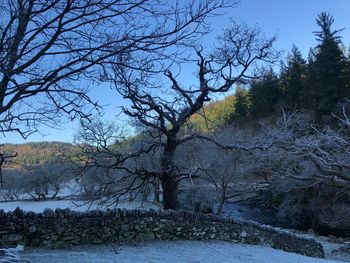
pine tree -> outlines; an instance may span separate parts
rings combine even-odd
[[[314,110],[317,106],[317,88],[315,88],[315,85],[314,80],[312,76],[316,76],[316,71],[315,62],[316,58],[315,52],[315,48],[311,48],[309,49],[308,58],[308,62],[306,72],[306,78],[305,83],[306,87],[301,94],[301,102],[304,108],[310,110]]]
[[[281,78],[281,83],[285,96],[286,103],[291,107],[295,107],[304,108],[305,106],[303,102],[303,95],[307,93],[306,88],[306,74],[307,66],[306,62],[302,57],[301,53],[296,46],[293,46],[292,50],[287,59],[287,62],[285,66],[282,66],[281,75],[280,80]]]
[[[237,86],[236,89],[235,95],[234,114],[233,118],[243,118],[248,117],[249,113],[249,110],[250,100],[248,91],[240,86]]]
[[[322,12],[318,17],[316,21],[321,30],[314,33],[319,43],[316,48],[314,61],[310,63],[309,78],[310,87],[312,90],[311,95],[314,97],[310,100],[316,102],[316,111],[320,117],[321,116],[330,113],[335,110],[335,105],[347,95],[346,86],[346,61],[345,56],[340,47],[341,43],[341,37],[337,34],[342,30],[332,30],[331,28],[334,21],[333,17],[330,14]]]
[[[346,96],[349,100],[350,98],[350,48],[349,46],[348,53],[347,62],[346,79]]]
[[[270,114],[274,113],[277,103],[282,99],[283,95],[280,85],[279,80],[271,68],[267,73],[265,73],[262,79],[257,81],[253,81],[249,92],[251,100],[250,113],[253,117],[264,116],[270,115]]]

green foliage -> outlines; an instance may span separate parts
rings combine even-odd
[[[325,13],[321,13],[316,20],[317,23],[321,30],[314,33],[319,43],[314,52],[314,57],[309,62],[308,81],[311,91],[307,100],[311,107],[315,107],[318,115],[320,116],[330,114],[334,109],[337,103],[348,95],[347,87],[346,64],[347,64],[345,56],[340,46],[341,44],[341,39],[337,34],[342,30],[332,30],[331,27],[334,21],[333,17],[329,14]]]
[[[346,93],[347,98],[350,98],[350,47],[348,51],[347,61],[346,78],[346,85],[347,95]]]
[[[330,14],[322,13],[315,19],[321,30],[314,33],[318,42],[316,48],[311,49],[309,54],[308,63],[303,59],[300,51],[294,45],[285,65],[282,66],[280,76],[276,76],[272,71],[266,73],[261,80],[252,82],[250,90],[250,113],[252,117],[266,116],[274,113],[276,108],[276,104],[283,100],[290,109],[295,107],[310,110],[315,110],[318,117],[320,117],[334,112],[338,103],[350,96],[350,57],[346,58],[344,48],[342,48],[341,37],[338,35],[341,30],[332,30],[334,19]],[[239,108],[242,105],[238,104]]]
[[[63,155],[67,155],[76,151],[78,149],[73,145],[68,143],[58,142],[30,142],[32,143],[18,144],[6,144],[1,147],[1,152],[8,154],[18,153],[16,158],[11,159],[11,161],[17,164],[24,165],[33,165],[50,163],[54,163],[62,161]]]
[[[250,102],[249,92],[245,89],[239,86],[236,87],[235,97],[234,112],[233,117],[236,118],[245,118],[249,116],[249,112]]]
[[[251,101],[250,114],[254,117],[266,116],[274,113],[277,103],[283,98],[283,94],[281,88],[279,80],[275,73],[271,69],[265,73],[261,80],[253,81],[249,92],[250,94]]]
[[[297,107],[304,107],[304,101],[303,97],[307,92],[306,80],[307,66],[306,61],[302,57],[301,53],[296,46],[293,46],[292,50],[287,59],[287,62],[285,66],[282,66],[280,80],[281,78],[281,85],[284,92],[285,100],[288,106],[292,108]]]

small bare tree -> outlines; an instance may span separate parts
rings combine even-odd
[[[3,188],[3,177],[2,168],[4,164],[7,160],[10,160],[16,157],[17,157],[17,153],[13,154],[9,154],[7,155],[0,152],[0,188]]]
[[[208,182],[210,185],[214,186],[217,196],[218,206],[216,212],[219,216],[221,214],[225,203],[230,199],[237,196],[237,189],[236,185],[240,176],[242,176],[245,164],[242,161],[242,153],[239,151],[224,150],[216,149],[212,147],[208,147],[206,151],[204,164],[201,166],[203,170],[203,174],[201,178]]]
[[[24,177],[22,174],[22,183],[23,191],[33,198],[36,201],[41,201],[49,199],[54,199],[59,193],[62,187],[68,182],[70,178],[68,174],[68,170],[63,163],[46,163],[48,164],[27,166],[23,167]]]
[[[102,205],[115,205],[121,199],[133,199],[146,189],[148,185],[154,183],[153,177],[149,173],[145,173],[143,167],[151,167],[151,163],[146,160],[152,160],[155,154],[153,145],[147,149],[138,146],[140,142],[137,138],[127,138],[124,129],[112,122],[104,122],[100,120],[96,120],[92,122],[82,122],[80,130],[76,135],[76,142],[80,149],[76,155],[67,156],[73,165],[73,173],[77,175],[83,191],[83,196],[89,201],[95,201]]]
[[[204,144],[199,138],[197,141],[198,145],[195,154],[191,157],[192,162],[191,166],[192,178],[198,182],[206,182],[200,187],[207,197],[210,191],[215,192],[216,197],[213,198],[217,205],[216,214],[221,214],[225,203],[229,201],[246,200],[255,196],[263,189],[268,186],[268,182],[262,178],[255,176],[256,171],[261,169],[261,157],[267,153],[269,149],[273,146],[274,140],[266,131],[261,131],[257,134],[251,126],[247,127],[237,127],[233,124],[216,132],[211,139],[206,139]],[[205,139],[201,135],[200,139]]]
[[[6,201],[11,200],[11,201],[15,200],[19,200],[21,196],[24,192],[24,173],[23,169],[19,168],[7,168],[9,169],[4,169],[3,174],[4,177],[3,186],[0,192],[1,194],[2,200]]]

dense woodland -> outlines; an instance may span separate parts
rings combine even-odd
[[[339,106],[349,96],[350,90],[350,55],[349,50],[341,41],[340,30],[335,30],[332,26],[334,19],[330,14],[322,13],[317,19],[317,23],[319,30],[314,32],[318,45],[315,47],[310,48],[308,59],[303,58],[301,53],[295,45],[277,73],[272,68],[267,70],[261,79],[253,81],[247,89],[238,89],[235,95],[236,99],[234,116],[239,118],[246,117],[256,118],[264,116],[268,116],[279,111],[282,107],[286,109],[297,109],[301,111],[309,111],[315,113],[316,120],[322,120],[322,117],[326,117],[339,111]]]

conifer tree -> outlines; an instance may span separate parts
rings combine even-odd
[[[349,46],[348,53],[347,61],[346,78],[346,96],[349,100],[350,98],[350,48]]]
[[[273,113],[276,107],[276,104],[282,99],[283,95],[278,78],[271,68],[269,71],[267,71],[261,80],[253,81],[249,92],[251,100],[250,114],[254,117],[263,116],[267,116]]]
[[[315,52],[315,60],[310,63],[309,78],[310,87],[312,90],[312,96],[311,101],[315,101],[316,111],[319,116],[321,116],[333,112],[338,102],[345,98],[347,94],[346,85],[346,59],[344,53],[340,47],[341,43],[341,37],[337,35],[342,30],[332,30],[332,26],[334,22],[334,18],[330,14],[323,12],[316,19],[317,24],[321,30],[314,33],[319,43],[316,47]]]
[[[315,59],[316,61],[315,48],[310,48],[309,50],[307,64],[306,74],[306,78],[305,83],[306,87],[301,94],[301,102],[305,109],[312,110],[316,109],[317,101],[316,102],[317,94],[317,88],[315,88],[314,80],[313,78],[316,74]]]
[[[247,90],[238,85],[236,88],[235,95],[234,114],[234,118],[241,118],[248,117],[249,113],[249,109],[250,101],[249,94]]]
[[[288,106],[293,107],[304,108],[303,95],[307,93],[306,88],[306,74],[307,66],[306,62],[302,57],[301,53],[297,47],[293,45],[291,52],[288,57],[286,65],[282,66],[281,75],[281,82],[282,88],[284,92],[286,102]]]

